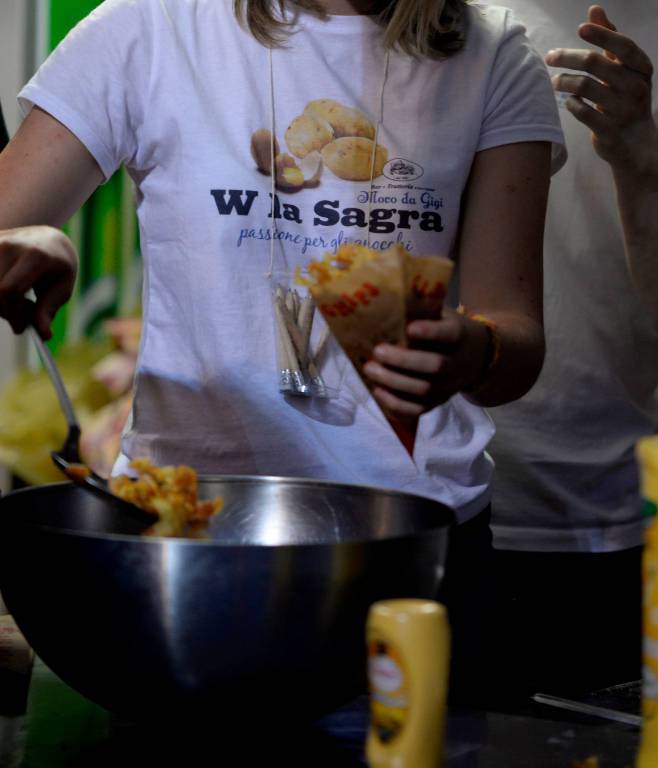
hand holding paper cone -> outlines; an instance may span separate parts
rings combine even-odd
[[[453,268],[452,261],[442,257],[413,257],[399,244],[383,252],[371,251],[363,246],[341,246],[335,257],[328,255],[323,261],[311,263],[308,268],[310,290],[317,305],[339,343],[382,406],[394,429],[411,453],[417,418],[427,408],[418,402],[416,395],[421,398],[427,385],[423,366],[409,376],[395,375],[412,381],[411,400],[406,408],[389,407],[381,395],[379,381],[368,374],[376,350],[381,347],[403,350],[411,346],[407,331],[408,322],[423,317],[435,322],[440,320],[447,287]]]
[[[364,373],[378,402],[387,413],[409,418],[420,415],[445,402],[456,393],[463,392],[470,395],[482,386],[497,355],[493,339],[485,324],[461,315],[446,307],[440,320],[415,320],[407,326],[408,348],[381,343],[375,347],[372,360],[364,366]]]

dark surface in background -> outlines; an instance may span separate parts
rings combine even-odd
[[[6,700],[7,688],[0,689],[0,766],[27,768],[119,768],[154,766],[161,768],[251,768],[282,765],[286,768],[365,768],[364,744],[369,721],[368,700],[365,695],[310,726],[289,719],[274,730],[269,726],[271,713],[261,700],[254,700],[251,719],[243,733],[228,727],[216,713],[209,711],[205,720],[182,721],[178,715],[172,723],[135,723],[113,716],[72,691],[37,659],[32,672],[27,716],[16,721],[18,699]],[[631,768],[639,742],[638,728],[554,708],[527,700],[505,709],[494,707],[487,711],[452,706],[449,711],[444,767],[451,768],[571,768],[573,763],[596,755],[602,768]],[[601,706],[638,713],[640,684],[632,683],[592,694],[586,699]],[[23,749],[18,741],[13,749],[7,740],[13,730],[14,735],[23,730]],[[21,703],[29,683],[24,676]]]
[[[580,698],[591,692],[639,679],[641,675],[642,601],[642,547],[636,547],[611,553],[558,553],[494,551],[493,560],[491,619],[488,637],[490,684],[495,694],[517,698],[538,692],[570,698]]]
[[[618,685],[587,695],[582,698],[583,702],[597,706],[616,710],[623,713],[641,715],[641,703],[642,685],[641,680],[629,683]]]
[[[300,728],[291,721],[289,729],[272,733],[267,732],[267,714],[254,702],[253,722],[247,734],[228,733],[219,721],[176,729],[148,728],[113,720],[107,740],[70,756],[65,768],[108,768],[153,765],[163,768],[203,768],[220,765],[230,768],[283,765],[287,768],[365,768],[364,749],[368,723],[367,699],[362,698],[321,721],[313,728]],[[449,717],[444,768],[572,768],[572,764],[592,756],[599,757],[601,768],[629,768],[633,765],[639,739],[638,729],[537,705],[529,706],[522,712],[483,712],[452,708]],[[33,768],[29,759],[23,768]]]
[[[285,768],[365,768],[364,750],[369,718],[367,698],[362,697],[309,727],[289,717],[274,732],[269,725],[273,714],[263,699],[254,698],[250,722],[245,733],[229,727],[216,712],[209,711],[205,721],[139,724],[115,718],[70,690],[40,662],[32,669],[31,684],[27,675],[15,679],[11,691],[0,678],[0,766],[27,768],[142,768],[267,768],[281,765]],[[449,712],[444,768],[566,768],[593,755],[599,758],[601,768],[631,768],[640,741],[638,728],[518,699],[513,703],[493,702],[488,711],[452,706]],[[583,701],[611,709],[638,714],[641,685],[635,682],[580,697]],[[19,737],[12,746],[6,738],[21,732],[25,733],[22,751]],[[15,717],[25,708],[28,685],[27,717]],[[10,761],[2,763],[3,751]],[[501,688],[501,699],[509,699]]]

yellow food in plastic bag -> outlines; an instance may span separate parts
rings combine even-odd
[[[0,390],[0,462],[12,473],[28,484],[63,481],[63,476],[52,462],[50,451],[61,448],[67,433],[67,426],[53,386],[44,369],[21,371]],[[90,370],[111,349],[108,342],[82,342],[63,349],[58,353],[57,360],[68,392],[83,430],[93,415],[113,399],[103,385],[91,377]]]

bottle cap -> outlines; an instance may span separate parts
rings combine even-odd
[[[402,622],[413,619],[430,620],[435,619],[438,617],[442,619],[447,617],[447,612],[445,606],[437,602],[431,600],[417,599],[392,599],[376,602],[371,607],[371,614],[389,618],[394,618]]]

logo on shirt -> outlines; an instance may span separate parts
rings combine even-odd
[[[418,164],[412,161],[401,158],[395,158],[386,163],[383,169],[383,175],[387,178],[394,181],[414,181],[422,177],[424,173],[424,169]]]

